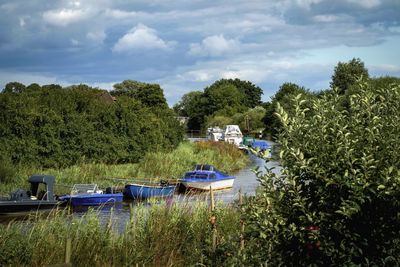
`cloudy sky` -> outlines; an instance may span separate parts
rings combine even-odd
[[[161,84],[170,105],[175,104],[187,92],[201,89],[221,78],[238,78],[251,81],[264,89],[263,100],[269,100],[283,82],[293,82],[314,90],[328,88],[334,67],[339,61],[346,62],[355,57],[361,58],[372,76],[391,75],[400,76],[400,0],[215,0],[211,1],[195,0],[136,0],[132,1],[114,0],[90,0],[62,1],[18,0],[0,1],[0,90],[7,82],[18,81],[27,85],[34,82],[41,84],[57,83],[63,85],[83,83],[109,90],[113,84],[128,79]]]

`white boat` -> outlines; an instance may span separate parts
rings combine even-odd
[[[226,125],[225,129],[224,130],[223,138],[225,142],[239,146],[243,141],[243,134],[242,134],[238,125]]]
[[[217,127],[212,127],[207,129],[207,139],[210,140],[215,141],[219,141],[223,139],[223,130],[221,128]]]
[[[197,190],[206,191],[211,189],[216,190],[231,188],[233,185],[235,177],[226,174],[219,171],[210,165],[196,165],[195,169],[194,171],[186,172],[184,176],[181,180],[181,183],[188,189],[193,189]]]

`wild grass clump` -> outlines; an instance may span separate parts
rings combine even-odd
[[[193,169],[195,164],[210,164],[223,171],[230,173],[234,172],[244,167],[248,164],[248,158],[235,147],[229,144],[221,142],[209,142],[181,143],[177,149],[168,154],[157,152],[147,154],[138,164],[136,177],[145,178],[155,178],[159,177],[166,178],[179,178],[187,171]]]
[[[104,225],[100,220],[96,211],[90,211],[81,218],[76,218],[63,211],[53,213],[47,217],[34,217],[30,221],[5,225],[0,225],[0,266],[14,265],[21,265],[42,266],[63,263],[67,239],[71,239],[72,244],[71,259],[73,266],[134,266],[138,264],[148,266],[192,266],[199,264],[210,265],[214,263],[223,264],[227,256],[238,250],[238,244],[226,246],[227,240],[237,240],[240,226],[239,222],[240,216],[238,210],[222,205],[217,205],[215,212],[217,219],[217,237],[219,249],[215,254],[212,250],[212,242],[211,227],[208,221],[211,215],[207,204],[199,202],[188,204],[181,203],[169,205],[165,203],[148,206],[141,205],[133,207],[130,220],[126,225],[124,230],[114,228],[111,216],[108,224]],[[226,252],[228,246],[232,251]]]

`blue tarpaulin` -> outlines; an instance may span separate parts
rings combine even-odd
[[[270,146],[269,145],[267,142],[268,141],[262,140],[253,140],[255,141],[251,142],[251,146],[254,150],[255,149],[259,148],[261,150],[265,150],[269,149]]]

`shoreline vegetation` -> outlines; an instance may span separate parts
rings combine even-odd
[[[206,202],[199,202],[188,204],[169,204],[165,202],[157,205],[138,205],[131,209],[131,218],[127,222],[123,231],[119,233],[114,224],[113,212],[104,226],[96,211],[90,210],[80,219],[67,214],[67,210],[58,210],[51,213],[46,217],[32,216],[29,221],[15,222],[0,226],[0,266],[44,266],[64,263],[68,242],[70,242],[70,266],[134,266],[138,264],[145,266],[194,266],[198,264],[201,266],[220,265],[229,260],[231,255],[239,250],[240,240],[231,240],[239,236],[240,230],[240,214],[237,208],[230,207],[217,203],[215,211],[211,212]],[[212,250],[213,227],[209,222],[211,216],[218,218],[217,229],[218,250]]]
[[[69,193],[68,188],[76,183],[97,183],[99,187],[122,186],[126,183],[122,181],[115,181],[106,178],[114,178],[130,180],[149,180],[158,181],[161,179],[167,180],[172,179],[179,179],[187,171],[191,170],[195,164],[201,163],[205,163],[213,165],[220,170],[228,173],[232,173],[245,167],[249,162],[248,158],[240,151],[232,145],[221,142],[216,142],[204,141],[194,143],[186,142],[182,142],[177,148],[170,152],[149,152],[137,163],[122,164],[86,163],[78,164],[67,168],[59,169],[54,168],[46,169],[27,167],[19,167],[15,172],[11,183],[3,184],[0,190],[1,195],[7,194],[18,188],[23,188],[27,186],[27,179],[30,175],[39,173],[43,174],[52,175],[56,177],[55,189],[57,194]]]
[[[130,217],[122,231],[116,227],[112,210],[107,222],[103,222],[97,211],[90,209],[86,214],[79,218],[70,215],[67,209],[56,210],[45,216],[31,215],[27,221],[12,221],[8,225],[0,224],[0,266],[7,266],[40,266],[63,263],[68,242],[72,243],[71,256],[71,266],[128,266],[140,263],[146,266],[192,266],[197,264],[212,265],[216,263],[222,264],[229,259],[231,255],[239,250],[240,245],[239,241],[241,214],[237,205],[227,205],[216,202],[216,208],[211,211],[207,201],[185,202],[172,204],[162,200],[155,205],[136,205],[130,208]],[[104,176],[131,176],[142,179],[149,177],[175,178],[183,172],[192,168],[195,163],[206,163],[214,165],[222,171],[233,173],[249,164],[249,158],[234,146],[221,142],[183,142],[176,149],[169,153],[157,152],[150,152],[137,164],[108,165],[104,164],[83,164],[60,170],[52,169],[40,171],[56,176],[58,180],[64,183],[84,182],[109,183],[109,180],[103,180]],[[217,229],[217,251],[213,250],[213,229]],[[18,172],[22,178],[30,172],[40,170],[22,169]],[[209,221],[213,217],[218,219],[215,228]]]

